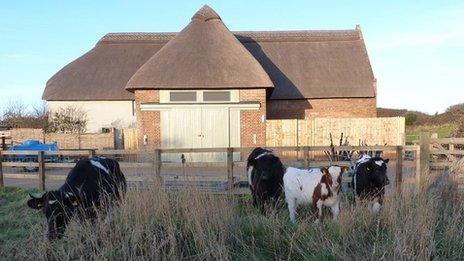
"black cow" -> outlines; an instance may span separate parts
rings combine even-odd
[[[253,198],[253,206],[257,207],[258,206],[262,208],[266,202],[273,200],[275,204],[282,193],[283,183],[283,176],[285,172],[285,168],[279,158],[271,151],[258,147],[252,151],[247,160],[247,166],[246,168],[250,187]]]
[[[352,181],[352,186],[357,197],[362,201],[370,201],[372,204],[372,211],[375,212],[379,211],[382,205],[385,192],[385,186],[389,184],[390,182],[387,175],[387,164],[390,159],[383,159],[380,157],[371,157],[367,155],[363,155],[363,157],[357,162],[354,175]]]
[[[51,240],[62,237],[68,223],[75,213],[81,220],[86,219],[95,219],[97,210],[101,210],[106,211],[113,202],[120,200],[126,190],[126,181],[124,176],[117,161],[111,159],[99,157],[88,159],[81,159],[69,173],[64,184],[57,191],[51,191],[38,195],[34,195],[30,194],[31,199],[27,202],[28,206],[34,209],[41,209],[47,218],[48,226],[48,238]]]

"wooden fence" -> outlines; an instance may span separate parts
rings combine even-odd
[[[123,130],[123,139],[124,149],[129,150],[134,150],[138,149],[138,132],[137,128],[126,128],[124,129]]]
[[[0,131],[0,150],[5,150],[7,147],[7,145],[11,144],[11,137],[9,132],[7,131]]]
[[[0,186],[4,185],[3,178],[26,178],[39,180],[39,188],[44,190],[47,180],[65,179],[66,175],[47,175],[47,170],[59,168],[71,168],[76,164],[72,162],[49,162],[46,160],[52,156],[68,157],[91,157],[97,155],[107,155],[124,159],[120,161],[120,167],[127,169],[132,169],[143,168],[148,174],[143,177],[136,175],[131,175],[126,178],[130,182],[144,182],[149,178],[160,178],[161,180],[178,181],[180,176],[186,175],[162,175],[161,168],[173,168],[177,171],[183,170],[186,166],[181,163],[165,163],[161,161],[161,155],[165,153],[201,153],[210,152],[227,154],[226,162],[208,163],[191,163],[186,167],[199,166],[203,166],[206,168],[223,168],[225,171],[226,182],[228,191],[234,191],[235,185],[239,182],[246,182],[247,179],[243,172],[246,162],[242,161],[234,161],[233,152],[240,152],[246,155],[254,148],[202,148],[200,149],[156,149],[151,151],[131,150],[114,150],[46,151],[0,151]],[[407,165],[416,169],[416,175],[412,179],[407,181],[407,183],[420,183],[422,165],[419,160],[404,162],[402,161],[406,151],[420,155],[420,150],[419,146],[338,146],[333,148],[336,151],[391,151],[396,154],[395,182],[397,191],[401,191],[402,185],[405,181],[403,178],[403,167]],[[333,147],[327,146],[304,146],[302,147],[270,147],[278,154],[287,151],[296,152],[304,156],[296,159],[291,165],[305,168],[323,166],[334,164],[342,166],[350,166],[350,161],[335,161],[331,162],[313,158],[310,156],[312,152],[319,152],[330,151]],[[25,174],[5,173],[4,170],[13,167],[20,167],[37,168],[39,174]],[[33,155],[38,161],[21,162],[6,161],[7,158],[22,155]],[[136,157],[141,155],[146,158],[141,162],[126,162],[124,158]],[[195,178],[215,178],[223,174],[218,173],[211,176],[194,177]],[[185,177],[181,180],[188,180],[192,177]],[[345,178],[344,181],[348,182],[350,178]]]
[[[360,140],[363,144],[374,145],[396,145],[394,146],[404,145],[405,123],[404,117],[393,117],[389,118],[315,118],[299,120],[266,120],[266,145],[274,147],[283,146],[319,146],[330,145],[330,135],[332,133],[335,145],[337,145],[342,132],[344,137],[348,139],[350,145],[359,145]]]

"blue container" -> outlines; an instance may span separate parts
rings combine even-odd
[[[58,147],[56,142],[48,144],[45,143],[45,144],[37,140],[25,140],[22,144],[16,145],[9,147],[8,151],[58,151]],[[27,155],[16,155],[12,156],[12,160],[17,161],[37,161],[38,157],[37,153],[33,153],[35,154]],[[45,160],[48,161],[56,161],[58,157],[55,155],[45,155]]]

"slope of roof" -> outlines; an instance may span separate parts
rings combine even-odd
[[[215,11],[205,5],[193,16],[191,21],[186,27],[155,54],[131,77],[126,86],[126,90],[143,89],[196,89],[200,88],[207,89],[273,87],[273,83],[260,64],[226,27]]]
[[[375,80],[360,28],[348,30],[274,31],[249,31],[232,32],[235,36],[262,66],[269,76],[275,87],[272,93],[271,99],[332,98],[367,97],[375,97]],[[93,49],[76,60],[67,65],[53,76],[47,83],[43,96],[44,100],[133,100],[133,94],[125,89],[126,84],[136,71],[164,46],[179,33],[169,32],[167,33],[109,33],[102,38]]]

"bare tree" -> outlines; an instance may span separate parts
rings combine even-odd
[[[49,120],[48,126],[46,130],[47,132],[70,133],[82,133],[86,131],[87,123],[87,116],[86,112],[78,108],[72,106],[68,106],[59,109],[51,113]]]

